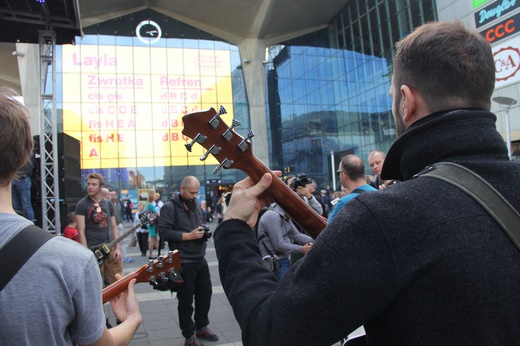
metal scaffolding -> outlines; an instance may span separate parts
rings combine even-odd
[[[55,234],[60,234],[59,180],[58,161],[58,155],[57,151],[58,145],[56,107],[56,61],[55,57],[56,45],[56,35],[54,31],[42,31],[39,31],[39,51],[40,63],[39,67],[40,85],[40,141],[39,139],[41,191],[42,225],[43,229]]]

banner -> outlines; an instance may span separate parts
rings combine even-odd
[[[63,45],[62,51],[63,119],[63,131],[81,142],[81,169],[91,169],[145,166],[171,166],[204,164],[199,159],[205,150],[200,146],[195,146],[190,154],[183,146],[189,139],[182,136],[182,116],[188,113],[222,105],[229,113],[222,116],[225,122],[230,123],[233,112],[230,54],[227,50],[209,50],[157,47],[108,46],[99,45]],[[211,154],[204,163],[218,164]]]

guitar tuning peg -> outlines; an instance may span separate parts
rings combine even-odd
[[[225,158],[220,164],[220,165],[216,167],[213,171],[213,174],[217,174],[223,167],[228,168],[232,165],[234,161],[227,158]]]
[[[164,261],[169,264],[172,263],[173,263],[173,251],[168,251],[167,255],[164,256]]]
[[[193,138],[193,139],[190,143],[186,143],[185,145],[186,149],[190,152],[192,151],[192,147],[194,143],[203,143],[207,138],[207,136],[204,136],[199,133]]]
[[[232,121],[232,125],[224,132],[222,136],[229,142],[233,136],[232,132],[231,132],[236,126],[240,126],[241,125],[240,122],[234,119]]]
[[[156,268],[163,268],[164,266],[164,262],[163,264],[162,258],[158,258],[158,261],[156,265]]]
[[[238,145],[239,148],[244,152],[247,150],[248,146],[247,142],[251,140],[254,136],[254,134],[253,130],[250,130],[248,133],[247,137],[242,140]]]
[[[202,161],[204,161],[209,155],[210,154],[216,155],[217,154],[220,152],[221,148],[216,146],[217,145],[212,145],[208,151],[199,159]]]
[[[219,109],[219,111],[209,122],[210,125],[215,129],[217,128],[220,123],[221,122],[217,119],[223,114],[227,114],[227,113],[224,107],[221,105]]]
[[[218,115],[227,114],[227,112],[225,108],[223,108],[225,107],[221,105],[219,109]]]

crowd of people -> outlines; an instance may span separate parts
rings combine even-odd
[[[117,192],[106,189],[102,174],[90,173],[87,178],[87,195],[78,202],[74,213],[69,215],[66,237],[52,236],[33,226],[30,211],[12,195],[23,178],[22,169],[30,160],[33,147],[27,111],[6,88],[0,88],[0,137],[2,169],[0,173],[0,259],[8,251],[30,254],[27,261],[9,275],[2,273],[0,326],[1,344],[69,344],[127,345],[143,319],[134,291],[135,278],[110,304],[117,318],[117,327],[109,326],[102,308],[102,288],[121,278],[125,254],[119,242],[101,256],[90,250],[114,241],[124,232],[123,220],[139,223],[140,214],[148,210],[160,215],[157,225],[144,225],[135,230],[141,254],[154,259],[166,241],[170,250],[179,250],[184,284],[176,292],[180,328],[187,346],[203,344],[201,340],[218,341],[219,337],[208,327],[213,288],[205,251],[213,233],[205,226],[216,218],[218,225],[214,235],[221,283],[241,328],[243,345],[332,345],[360,326],[364,326],[367,345],[515,345],[520,338],[520,251],[498,222],[469,194],[446,182],[423,175],[440,162],[457,163],[476,173],[492,185],[516,210],[520,210],[520,193],[511,180],[520,170],[520,162],[509,160],[507,148],[495,126],[496,116],[489,111],[495,80],[495,66],[489,43],[480,34],[456,22],[430,22],[419,27],[397,43],[390,94],[398,138],[386,153],[376,150],[365,158],[374,175],[367,177],[363,157],[344,155],[336,170],[343,191],[319,190],[316,182],[299,175],[286,177],[285,182],[300,197],[296,200],[318,216],[327,218],[327,225],[314,240],[267,194],[275,176],[267,172],[258,182],[246,177],[223,195],[215,205],[197,201],[201,182],[194,176],[185,176],[178,192],[165,202],[151,189],[146,202],[139,202],[133,219],[131,199],[117,200]],[[27,235],[27,249],[12,249],[15,239]],[[26,284],[29,276],[47,288]]]

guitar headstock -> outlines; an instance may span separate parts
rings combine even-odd
[[[218,113],[212,107],[208,110],[195,112],[187,114],[182,118],[184,124],[183,135],[192,138],[192,142],[184,144],[190,152],[194,144],[198,143],[208,150],[200,159],[205,160],[211,153],[221,164],[213,170],[214,175],[222,168],[231,168],[243,170],[254,182],[258,182],[265,173],[269,173],[276,177],[274,173],[252,154],[250,139],[255,135],[251,130],[245,139],[236,133],[233,129],[241,124],[234,120],[230,128],[225,124],[220,116],[227,112],[221,106]],[[266,194],[279,204],[298,224],[314,238],[323,230],[328,223],[318,214],[280,179],[273,179],[271,186],[266,190]]]
[[[201,144],[207,151],[199,160],[205,160],[211,153],[221,164],[215,168],[213,172],[215,175],[221,168],[237,168],[247,172],[248,159],[253,159],[251,148],[251,139],[254,135],[253,131],[250,131],[245,139],[234,131],[234,128],[241,125],[238,121],[233,120],[230,127],[225,123],[220,116],[227,113],[222,105],[218,112],[213,108],[203,111],[199,111],[187,114],[182,118],[184,125],[182,133],[186,136],[192,138],[192,142],[184,144],[190,153],[194,144],[197,143]]]
[[[127,275],[114,283],[103,289],[103,304],[109,300],[125,290],[126,290],[130,281],[135,278],[137,282],[149,282],[153,283],[159,281],[175,271],[179,271],[181,268],[180,256],[179,251],[175,250],[173,251],[169,251],[167,255],[161,256],[155,260],[151,260],[148,264],[144,265],[136,271]]]
[[[161,256],[154,260],[150,260],[149,263],[143,266],[136,272],[136,276],[137,282],[146,282],[155,281],[161,278],[166,276],[173,271],[177,271],[181,269],[180,257],[179,253],[176,249],[175,251],[169,251],[167,255]]]
[[[148,224],[153,225],[156,223],[157,219],[157,213],[155,213],[150,210],[145,210],[140,214],[139,218],[141,226],[147,225]]]

